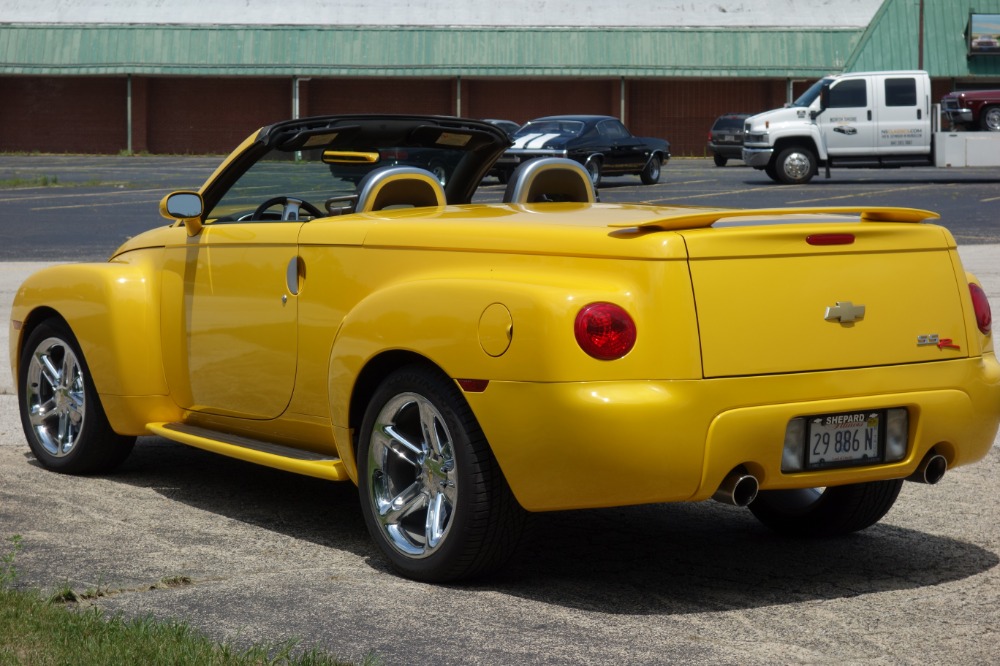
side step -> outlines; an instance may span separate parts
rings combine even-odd
[[[156,435],[187,445],[230,457],[294,473],[335,481],[344,481],[350,479],[341,459],[260,440],[179,423],[150,423],[146,427]]]

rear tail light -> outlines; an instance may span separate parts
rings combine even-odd
[[[987,335],[991,334],[992,328],[992,321],[991,308],[987,297],[984,291],[978,284],[970,283],[969,287],[971,295],[978,328],[982,333]]]
[[[635,344],[637,333],[636,325],[628,313],[621,307],[615,304],[604,302],[588,304],[577,314],[574,325],[576,339],[581,349],[594,358],[601,360],[612,360],[621,358],[630,352]]]
[[[816,246],[847,245],[853,244],[855,240],[855,235],[848,233],[825,233],[806,236],[806,242],[811,245]]]

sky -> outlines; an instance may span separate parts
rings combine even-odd
[[[229,0],[0,0],[0,23],[114,23],[274,25],[367,25],[561,27],[686,27],[709,26],[726,27],[862,27],[868,24],[883,0],[502,0],[462,0],[454,3],[435,0]]]

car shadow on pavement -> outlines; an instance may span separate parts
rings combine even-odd
[[[468,590],[486,590],[563,607],[614,614],[687,614],[846,598],[887,591],[913,589],[964,579],[996,567],[1000,556],[975,544],[893,525],[891,512],[884,522],[857,534],[835,539],[800,540],[778,536],[761,526],[748,510],[710,502],[533,514],[529,533],[519,553],[505,570],[490,578],[456,586]],[[379,573],[388,569],[364,527],[355,486],[298,476],[219,456],[156,438],[143,438],[123,467],[106,479],[154,490],[169,500],[298,540],[354,554]]]
[[[234,459],[152,437],[143,437],[125,462],[108,480],[154,490],[165,498],[208,512],[297,539],[363,556],[372,554],[373,550],[360,510],[356,486],[351,483],[338,483],[285,472]]]
[[[996,567],[1000,556],[975,544],[883,523],[845,537],[825,539],[800,539],[778,536],[759,524],[748,510],[709,502],[581,511],[536,516],[531,543],[506,575],[508,581],[494,589],[511,595],[574,608],[616,614],[685,614],[847,598],[886,591],[920,588],[963,579]]]

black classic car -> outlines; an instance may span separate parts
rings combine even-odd
[[[659,180],[661,168],[670,159],[670,144],[667,140],[633,136],[618,119],[609,116],[591,115],[566,115],[545,117],[529,121],[512,136],[514,144],[499,159],[491,172],[502,182],[507,182],[513,172],[520,164],[538,157],[565,157],[581,163],[587,170],[596,188],[604,175],[638,174],[644,184],[655,184]]]

